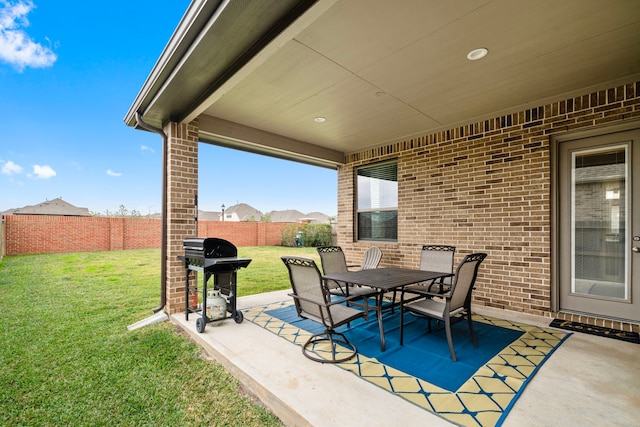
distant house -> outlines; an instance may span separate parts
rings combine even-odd
[[[286,210],[282,211],[271,211],[266,215],[270,216],[271,222],[283,222],[306,223],[329,223],[329,216],[318,212],[308,213],[310,214],[305,214],[297,210]]]
[[[314,212],[305,214],[297,210],[271,211],[265,215],[260,211],[245,203],[241,203],[230,206],[224,210],[224,221],[235,222],[260,221],[265,216],[269,217],[269,222],[313,223],[330,223],[330,217],[320,212]],[[198,210],[198,221],[222,221],[222,211],[208,211]]]
[[[235,205],[227,207],[224,212],[225,216],[225,221],[260,221],[262,216],[262,212],[245,203],[240,203]]]
[[[57,198],[52,200],[48,200],[38,204],[15,209],[8,210],[3,214],[24,215],[40,215],[63,216],[91,216],[88,208],[77,207],[67,202],[60,198]]]
[[[266,214],[270,217],[271,222],[298,222],[299,219],[305,216],[303,213],[297,210],[286,210],[282,211],[272,211]]]
[[[198,220],[201,221],[220,221],[221,219],[221,212],[210,211],[198,210]]]
[[[310,222],[319,223],[330,223],[331,221],[331,217],[327,215],[320,212],[313,212],[306,214],[306,218],[313,220]]]
[[[224,221],[234,222],[247,221],[260,221],[262,213],[258,210],[245,203],[240,203],[224,209]],[[222,211],[207,211],[199,210],[198,217],[199,221],[223,221],[222,215]]]

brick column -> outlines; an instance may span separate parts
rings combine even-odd
[[[194,201],[198,186],[198,122],[195,120],[188,124],[170,122],[165,126],[164,131],[167,136],[168,151],[167,184],[167,227],[166,292],[167,301],[165,309],[168,313],[172,313],[184,311],[185,301],[185,276],[183,264],[176,257],[184,254],[183,241],[186,238],[196,237],[196,215]]]
[[[352,165],[342,165],[338,167],[338,198],[337,202],[338,206],[336,234],[337,240],[337,244],[346,247],[355,241],[354,228],[355,203],[353,197],[355,193],[354,174],[354,170]]]
[[[109,250],[124,250],[124,218],[109,218]]]

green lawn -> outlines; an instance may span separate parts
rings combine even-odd
[[[65,425],[183,426],[190,425],[276,426],[281,424],[277,418],[259,406],[241,390],[237,381],[219,365],[205,358],[202,351],[168,321],[129,332],[127,326],[150,315],[159,302],[160,250],[126,251],[36,255],[5,257],[0,265],[0,425],[58,426]],[[239,271],[238,292],[240,296],[288,288],[288,276],[279,256],[292,254],[319,259],[314,248],[250,247],[239,249],[239,256],[253,258],[249,268]]]
[[[239,270],[237,280],[238,285],[237,289],[239,296],[244,296],[268,292],[290,288],[290,284],[287,270],[280,257],[284,255],[293,255],[307,257],[315,260],[319,268],[321,266],[319,256],[315,248],[296,248],[266,246],[262,247],[242,247],[238,248],[238,256],[253,259],[248,268]]]

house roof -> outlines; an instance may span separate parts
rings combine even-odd
[[[305,215],[305,218],[311,218],[315,220],[320,223],[329,223],[331,218],[331,217],[323,213],[319,212],[312,212]]]
[[[55,199],[37,204],[11,210],[10,214],[19,215],[47,215],[70,216],[90,216],[90,211],[86,208],[77,207],[67,202],[60,198]]]
[[[136,112],[140,112],[145,122],[158,126],[170,121],[188,122],[198,117],[201,141],[331,167],[345,162],[345,155],[422,135],[594,92],[640,79],[640,2],[620,0],[545,0],[516,2],[511,0],[470,0],[462,2],[428,2],[416,0],[321,0],[233,1],[194,0],[189,7],[125,117],[128,126],[137,126]],[[484,59],[469,61],[466,54],[477,48],[487,48],[489,52]],[[315,122],[316,117],[325,117],[325,122]]]
[[[320,223],[328,223],[330,217],[320,212],[315,212],[304,214],[297,210],[285,210],[281,211],[271,211],[267,213],[271,222],[299,222],[302,218],[313,219]],[[238,217],[238,221],[260,221],[263,215],[262,212],[245,203],[239,203],[225,208],[225,213],[235,213]],[[198,217],[199,221],[213,220],[218,222],[221,218],[221,211],[207,211],[199,210]]]
[[[220,221],[221,219],[221,212],[217,211],[208,211],[198,210],[198,220],[201,221]]]
[[[237,217],[239,221],[260,221],[262,214],[260,211],[245,203],[240,203],[225,208],[225,216],[234,213]],[[198,219],[202,221],[209,220],[220,221],[222,216],[222,211],[207,211],[199,210]]]
[[[240,221],[247,221],[251,220],[255,221],[259,221],[262,214],[260,211],[245,203],[238,203],[240,204],[232,205],[225,209],[225,213],[236,213]]]
[[[281,211],[272,211],[267,214],[271,217],[271,222],[298,222],[302,218],[307,217],[303,213],[297,210],[285,210]]]

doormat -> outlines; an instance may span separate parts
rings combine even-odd
[[[459,426],[488,427],[500,426],[528,383],[544,363],[570,334],[552,329],[523,324],[474,314],[473,318],[481,350],[490,347],[492,337],[510,333],[516,332],[501,349],[494,348],[485,361],[467,373],[463,372],[466,356],[479,350],[470,345],[465,349],[464,342],[471,339],[464,336],[464,327],[457,331],[454,339],[459,362],[451,362],[445,336],[436,336],[438,332],[428,334],[425,319],[416,318],[406,324],[416,323],[415,332],[405,330],[405,346],[400,346],[398,342],[399,335],[395,325],[399,325],[397,314],[385,317],[385,335],[387,339],[387,351],[381,356],[377,321],[375,316],[367,322],[361,319],[339,329],[359,348],[355,358],[336,365],[369,382]],[[288,301],[243,310],[245,320],[250,321],[297,345],[303,345],[318,326],[315,322],[299,319],[292,304]],[[425,359],[437,369],[420,370],[417,366],[406,368]],[[457,385],[449,380],[444,382],[443,373],[455,373],[462,378]],[[428,356],[416,353],[417,350],[432,352]],[[407,345],[411,337],[416,340],[416,346]],[[406,358],[410,363],[402,363],[402,358]]]
[[[558,319],[554,319],[549,326],[552,327],[599,336],[617,339],[633,343],[640,344],[640,335],[635,332],[630,332],[614,329],[565,320]]]

